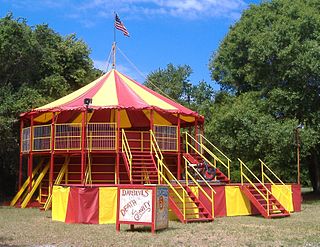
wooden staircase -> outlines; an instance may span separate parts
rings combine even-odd
[[[158,184],[158,170],[156,164],[152,155],[149,151],[132,151],[132,183],[135,184]]]
[[[186,213],[184,218],[183,207],[183,203],[177,198],[172,190],[169,191],[169,206],[170,208],[175,214],[182,223],[212,221],[214,220],[214,218],[211,211],[205,207],[205,206],[193,192],[189,186],[184,185],[183,187],[187,193],[185,199],[185,209]],[[182,194],[183,193],[182,188],[175,186],[175,189],[181,193]]]
[[[34,180],[34,182],[32,188],[25,197],[21,204],[21,208],[23,208],[27,207],[32,197],[37,190],[43,179],[46,175],[49,169],[50,163],[51,162],[47,162],[47,163],[44,167],[40,172],[36,179],[35,177]]]
[[[183,153],[183,155],[190,163],[194,164],[198,164],[204,162],[203,158],[199,155],[195,153]],[[230,183],[230,181],[227,176],[223,173],[222,173],[220,169],[216,167],[216,175],[215,180],[219,181],[223,183]]]
[[[255,188],[253,185],[244,185],[240,186],[241,190],[257,209],[261,214],[264,218],[269,218],[286,217],[291,215],[289,213],[280,203],[264,185],[260,184],[255,184]]]
[[[122,134],[122,156],[129,178],[131,174],[131,184],[156,184],[160,183],[167,184],[169,188],[169,207],[176,215],[181,222],[185,223],[189,222],[212,221],[214,217],[211,213],[193,192],[191,188],[186,185],[182,185],[175,177],[164,163],[164,160],[162,154],[152,130],[148,135],[144,134],[144,138],[138,138],[140,135],[133,136],[133,133],[129,133],[131,137],[123,131]],[[159,177],[161,177],[161,182],[159,181]],[[160,168],[158,172],[158,164]]]

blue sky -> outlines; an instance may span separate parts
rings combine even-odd
[[[217,88],[211,80],[208,65],[210,56],[218,48],[219,44],[228,31],[229,27],[239,19],[242,11],[252,4],[257,4],[261,0],[0,0],[0,17],[4,16],[10,11],[17,17],[26,18],[29,25],[33,25],[46,23],[57,32],[63,35],[76,33],[77,37],[85,41],[91,49],[91,56],[97,68],[106,69],[106,63],[113,40],[114,11],[116,11],[130,33],[130,38],[124,36],[118,31],[116,35],[118,46],[121,50],[139,70],[139,73],[118,51],[117,60],[117,69],[140,82],[144,82],[144,78],[140,73],[145,75],[159,68],[165,68],[168,63],[179,65],[188,64],[194,70],[190,79],[192,83],[197,84],[201,79],[211,83]]]

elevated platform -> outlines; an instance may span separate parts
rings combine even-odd
[[[52,201],[52,219],[56,221],[60,221],[68,223],[84,223],[99,224],[116,223],[117,192],[119,185],[112,185],[98,184],[87,186],[83,186],[76,184],[54,186]],[[210,184],[216,192],[214,199],[214,204],[213,213],[214,217],[238,216],[251,215],[257,215],[261,214],[255,205],[249,199],[241,189],[242,184],[234,183],[226,184],[222,183],[212,182]],[[267,184],[266,186],[271,190],[274,195],[289,212],[297,212],[301,211],[301,187],[297,184],[285,184],[292,191],[287,196],[283,185],[275,185]],[[211,207],[210,202],[198,188],[189,184],[194,194],[197,195],[203,205],[210,209]],[[195,219],[199,218],[199,209],[195,208],[187,213],[195,215]],[[170,210],[169,214],[170,220],[178,220],[177,216]],[[203,185],[204,190],[209,191],[209,188]]]

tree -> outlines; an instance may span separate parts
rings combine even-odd
[[[19,114],[42,105],[67,94],[72,90],[76,89],[94,79],[99,75],[98,71],[93,68],[93,64],[89,56],[90,50],[84,42],[78,39],[74,34],[64,37],[55,32],[46,25],[37,25],[33,27],[28,26],[26,19],[15,19],[10,12],[6,17],[0,19],[0,198],[3,198],[2,194],[9,193],[14,191],[17,175],[19,155]]]
[[[188,79],[192,72],[191,67],[187,65],[179,66],[174,66],[172,63],[168,64],[166,69],[159,69],[155,71],[150,73],[147,77],[145,84],[149,88],[158,92],[164,94],[177,101],[181,103],[184,102],[190,105],[191,101],[191,91],[192,85]]]
[[[293,120],[297,123],[304,123],[306,127],[303,132],[314,132],[313,140],[302,138],[302,144],[304,145],[303,164],[308,166],[311,180],[314,191],[320,192],[320,164],[319,160],[320,152],[320,130],[319,126],[320,108],[320,47],[319,43],[320,39],[320,6],[318,0],[274,0],[264,2],[259,5],[253,5],[243,13],[242,17],[230,30],[217,51],[211,58],[209,68],[213,79],[219,83],[223,89],[236,95],[240,95],[250,92],[257,91],[259,96],[253,104],[257,104],[261,101],[267,101],[268,103],[263,112],[270,115],[277,122]],[[284,157],[286,155],[280,153]]]
[[[211,113],[212,117],[206,127],[206,132],[208,136],[215,144],[223,149],[224,153],[228,154],[233,162],[231,172],[232,170],[232,181],[240,181],[239,172],[239,166],[237,160],[239,156],[256,174],[260,174],[260,164],[258,159],[262,159],[283,179],[288,182],[296,182],[297,178],[296,157],[293,151],[295,142],[293,130],[298,123],[297,119],[277,119],[267,111],[269,104],[268,100],[261,100],[259,91],[244,93],[239,96],[225,95],[217,95],[215,99],[220,99],[220,101],[216,101],[211,109]],[[315,141],[313,137],[315,133],[310,127],[302,132],[303,139],[308,141],[308,145],[314,145]],[[304,179],[308,173],[304,171],[302,175]]]
[[[213,100],[213,96],[214,92],[212,87],[204,81],[198,82],[200,83],[194,85],[190,82],[189,78],[192,72],[191,66],[186,65],[180,66],[176,66],[172,64],[168,64],[166,69],[159,69],[150,73],[147,78],[145,85],[150,88],[161,94],[163,94],[180,103],[194,110],[197,110],[200,114],[204,114],[208,117],[210,113],[209,109],[211,104]]]

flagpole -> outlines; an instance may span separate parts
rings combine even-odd
[[[112,45],[113,55],[113,59],[112,68],[115,69],[116,69],[116,34],[115,21],[114,23],[114,40]],[[116,12],[114,12],[114,21],[116,18]]]

